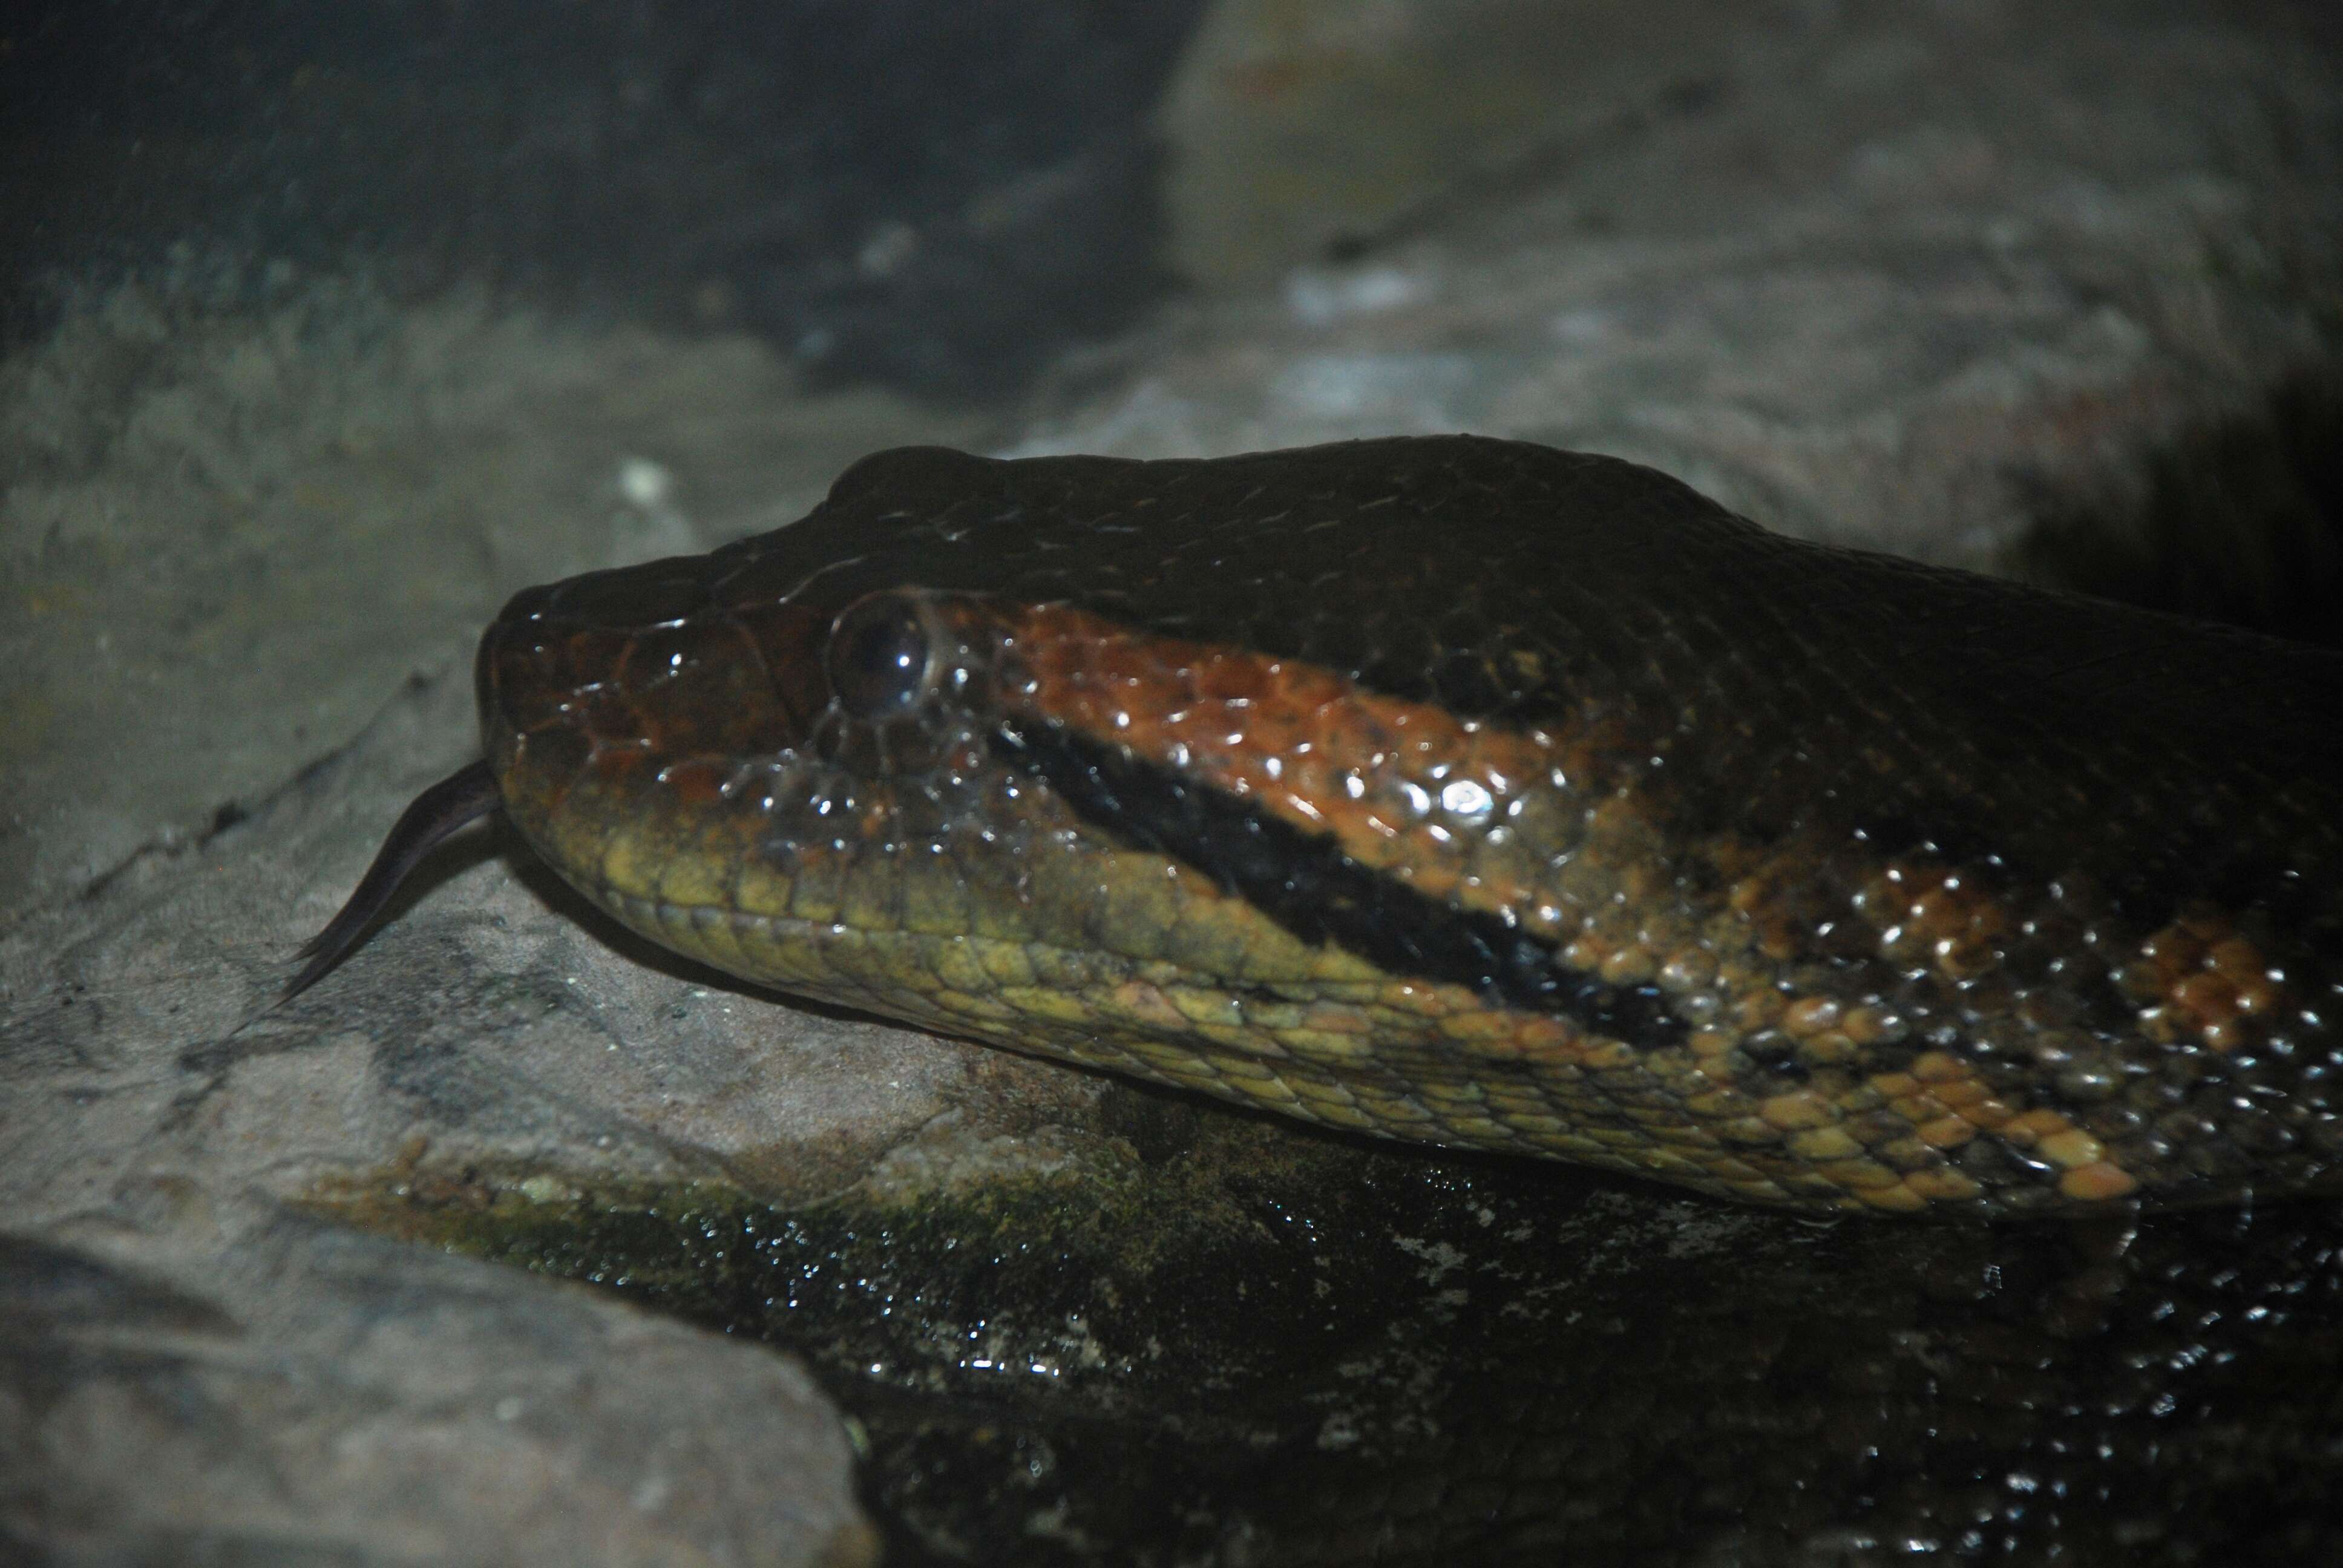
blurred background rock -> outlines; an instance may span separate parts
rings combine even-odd
[[[807,1561],[1344,1561],[1552,1560],[1867,1563],[1914,1551],[2186,1562],[2316,1554],[2336,1530],[2339,1244],[2322,1211],[2156,1222],[2128,1246],[2025,1233],[1832,1233],[1614,1182],[1373,1153],[887,1026],[776,1006],[628,944],[527,866],[476,844],[325,987],[239,1035],[409,795],[471,754],[466,668],[477,628],[519,586],[785,523],[856,456],[897,442],[1172,456],[1452,428],[1519,436],[1655,462],[1772,527],[2310,633],[2332,618],[2343,285],[2343,15],[2323,1],[1033,0],[22,3],[0,12],[0,1547],[38,1562]],[[397,1244],[387,1232],[636,1285],[664,1308],[807,1352],[826,1394],[767,1352],[528,1273]],[[1328,1291],[1388,1316],[1311,1318]]]

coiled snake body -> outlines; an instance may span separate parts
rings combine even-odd
[[[2343,1060],[2343,657],[2113,605],[1770,536],[1647,468],[1516,443],[1449,437],[1375,441],[1208,461],[993,460],[918,447],[866,458],[800,523],[714,551],[524,591],[485,634],[477,668],[486,756],[411,809],[298,984],[336,961],[431,841],[491,805],[587,897],[649,939],[750,980],[1352,1130],[1632,1170],[1719,1195],[1797,1208],[2016,1212],[2321,1189],[2343,1168],[2335,1075]]]

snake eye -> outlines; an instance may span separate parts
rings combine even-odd
[[[847,712],[862,719],[880,719],[907,710],[918,702],[929,687],[935,648],[927,619],[916,599],[901,593],[883,591],[866,596],[841,613],[831,628],[825,652],[826,669],[833,693]]]

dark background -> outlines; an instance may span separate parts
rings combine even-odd
[[[771,337],[818,376],[874,378],[930,395],[978,396],[1015,387],[1060,345],[1126,323],[1161,286],[1148,115],[1200,9],[1199,0],[799,0],[793,3],[543,0],[201,0],[82,3],[0,6],[0,325],[18,342],[47,325],[73,288],[142,275],[234,301],[289,286],[303,268],[369,266],[385,287],[413,293],[462,276],[676,322],[748,327]]]

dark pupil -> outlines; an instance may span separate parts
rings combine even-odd
[[[930,654],[928,637],[916,610],[899,600],[880,599],[851,608],[833,630],[829,646],[829,673],[833,691],[842,707],[860,717],[878,717],[910,707],[920,694]]]

